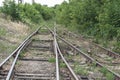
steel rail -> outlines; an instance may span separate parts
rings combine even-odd
[[[57,49],[62,59],[71,73],[75,80],[79,80],[75,73],[69,65],[62,54],[59,47],[57,41],[56,43]],[[55,34],[51,29],[47,27],[50,32],[54,35]],[[82,80],[81,78],[80,80]],[[57,34],[56,35],[57,37]]]
[[[85,53],[79,49],[77,48],[69,42],[57,35],[57,37],[66,43],[79,52],[83,54],[83,56],[87,58],[92,61],[96,61],[91,57],[89,56]]]
[[[12,75],[13,70],[17,61],[19,55],[21,51],[25,46],[27,44],[28,40],[27,40],[18,51],[16,56],[14,60],[10,69],[7,76],[6,80],[10,80],[10,79]]]
[[[93,62],[97,62],[95,63],[102,67],[106,68],[109,72],[113,73],[118,79],[120,79],[120,75],[117,73],[116,73],[113,71],[107,68],[103,65],[91,57],[89,56],[85,53],[79,49],[77,48],[69,42],[62,38],[56,34],[57,38],[58,38],[63,41],[67,44],[69,45],[79,52],[85,57]],[[47,27],[52,34],[54,34],[54,33],[51,29]]]
[[[101,46],[98,44],[97,44],[94,42],[87,40],[85,40],[92,44],[102,49],[115,56],[116,57],[120,57],[120,54],[112,51],[106,48]],[[77,37],[79,37],[79,36],[71,32],[70,31],[71,34]],[[85,38],[81,37],[80,37],[84,42]],[[88,35],[88,37],[89,37],[89,36]]]
[[[35,30],[37,31],[35,31],[22,42],[10,55],[1,63],[0,64],[0,68],[13,56],[21,47],[24,43],[34,35],[39,31],[40,27],[37,29]]]
[[[114,55],[116,57],[120,57],[120,54],[107,49],[108,48],[105,48],[95,43],[90,42],[92,43],[92,44],[106,51],[112,55]]]
[[[57,44],[57,48],[60,55],[62,59],[66,65],[70,72],[74,78],[75,80],[79,80],[75,73],[69,65],[68,63],[62,54],[62,53],[58,45],[58,42]],[[82,80],[81,78],[80,80]]]
[[[56,30],[54,26],[54,31],[55,33],[53,34],[54,38],[54,52],[56,56],[56,80],[60,80],[59,73],[59,64],[58,55],[57,46],[56,35]]]
[[[85,57],[92,61],[93,62],[94,62],[100,66],[106,68],[109,72],[113,73],[116,77],[120,79],[120,75],[117,73],[116,73],[113,71],[109,69],[102,64],[97,61],[91,57],[89,56],[85,53],[79,49],[77,48],[69,42],[57,35],[58,38],[63,41],[67,44],[69,45],[79,52]]]
[[[62,59],[72,74],[75,80],[79,80],[75,73],[74,72],[65,59],[61,52],[57,42],[56,41],[57,49]],[[49,28],[48,28],[51,33],[54,34],[54,32]],[[80,80],[82,80],[81,78]]]

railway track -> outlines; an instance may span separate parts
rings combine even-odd
[[[100,76],[102,77],[97,78],[91,77],[95,80],[99,79],[102,80],[100,79],[105,80],[110,80],[108,79],[115,80],[119,80],[120,79],[120,75],[117,73],[111,70],[104,65],[99,62],[95,59],[93,58],[89,55],[85,53],[81,50],[80,51],[79,46],[76,46],[75,43],[70,43],[69,41],[65,40],[66,37],[63,38],[58,35],[57,34],[57,39],[58,37],[61,41],[60,42],[62,41],[68,45],[68,47],[71,47],[73,52],[74,49],[76,51],[72,53],[74,54],[77,53],[78,53],[82,54],[82,58],[83,57],[87,60],[82,59],[83,61],[88,63],[88,66],[90,66],[89,63],[93,65],[92,66],[94,69],[95,67],[100,68],[97,70],[105,75]],[[78,59],[77,61],[76,61],[74,60],[71,61],[75,62],[73,61],[77,62],[78,61],[79,63],[81,62],[79,61],[78,60],[81,58],[80,57],[79,58],[77,54]],[[68,53],[71,54],[71,52],[66,52],[62,49],[64,54]],[[51,32],[53,33],[52,29]],[[64,45],[62,47],[66,45],[61,44]],[[71,49],[67,50],[70,51],[70,50]],[[69,59],[68,62],[70,61]],[[81,75],[80,73],[79,75]],[[64,48],[65,50],[65,47]],[[96,72],[95,73],[96,75]]]
[[[48,30],[44,29],[44,30],[39,28],[35,31],[24,40],[13,53],[10,54],[0,65],[0,79],[3,80],[79,80],[76,76],[74,72],[66,61],[62,55],[62,54],[57,43],[55,32],[54,34],[50,34],[50,32]]]
[[[118,70],[116,69],[115,71],[119,71],[120,64],[119,66],[120,62],[120,56],[119,58],[120,55],[111,51],[108,50],[94,43],[88,42],[86,42],[86,41],[82,39],[83,40],[78,39],[80,40],[76,39],[78,40],[77,44],[75,41],[71,43],[74,43],[74,45],[78,46],[80,49],[87,53],[87,54],[95,59],[101,63],[102,63],[109,67],[111,66],[112,69],[114,69],[112,67],[118,67]]]
[[[63,38],[59,37],[60,38],[65,42],[70,45],[75,49],[77,49],[77,51],[81,53],[86,57],[92,61],[96,61],[96,62],[99,66],[103,66],[104,67],[114,74],[115,76],[116,74],[116,80],[119,80],[120,78],[120,57],[119,57],[120,55],[107,49],[100,46],[96,44],[89,41],[86,41],[86,40],[75,35],[70,35],[72,36],[68,35],[70,34],[64,33],[66,35],[62,35],[62,37]],[[73,44],[70,44],[71,43]]]
[[[55,69],[55,65],[54,58],[55,60],[54,54],[52,49],[53,37],[49,34],[39,34],[38,32],[38,34],[32,37],[32,41],[33,40],[26,49],[24,53],[23,52],[23,57],[18,61],[18,65],[16,65],[16,71],[18,74],[17,73],[17,78],[22,79],[32,79],[39,80],[37,79],[50,80],[54,80],[56,79],[55,74],[56,70]],[[53,62],[51,61],[52,59],[53,61]],[[23,76],[24,74],[24,78]],[[47,37],[44,37],[45,36]]]
[[[56,33],[56,29],[52,30],[48,28],[42,29],[39,28],[35,31],[24,40],[13,53],[6,58],[1,64],[0,62],[0,79],[3,80],[110,80],[108,79],[115,80],[120,80],[119,70],[118,72],[113,69],[112,70],[110,66],[107,65],[111,63],[110,61],[106,62],[106,58],[104,58],[98,55],[98,52],[97,54],[93,53],[95,52],[93,49],[92,53],[88,53],[85,46],[90,46],[90,43],[86,45],[86,43],[84,42],[78,42],[75,39],[70,41],[69,42],[69,38],[66,36],[61,37]],[[102,54],[108,56],[106,57],[111,57],[115,60],[117,60],[120,58],[107,54],[108,53],[103,53]],[[118,63],[112,63],[115,64],[111,66],[115,66],[120,64]],[[91,47],[94,49],[95,48],[95,44]]]

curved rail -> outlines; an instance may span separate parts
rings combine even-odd
[[[10,80],[10,79],[12,75],[13,70],[15,66],[16,62],[21,51],[27,43],[28,41],[24,43],[20,49],[19,49],[15,58],[9,71],[7,76],[6,80]]]
[[[101,46],[95,43],[91,42],[92,44],[108,52],[109,55],[110,53],[112,57],[113,56],[116,58],[120,58],[120,54],[109,50],[108,49]]]
[[[109,72],[113,73],[116,77],[116,78],[120,79],[120,75],[117,73],[116,73],[113,71],[105,67],[104,66],[104,65],[100,63],[91,57],[87,55],[87,54],[83,52],[79,49],[77,48],[69,42],[57,35],[58,38],[66,43],[72,47],[79,52],[85,57],[93,62],[94,62],[100,66],[106,68]]]
[[[74,78],[75,80],[79,80],[75,73],[69,65],[67,61],[65,59],[61,52],[57,42],[56,43],[57,49],[62,59],[66,65],[68,69]],[[52,34],[57,36],[58,35],[54,33],[51,29],[47,27],[48,29]],[[82,80],[81,78],[80,80]]]
[[[53,33],[54,39],[54,52],[56,56],[56,80],[60,80],[59,77],[59,64],[58,55],[57,46],[56,35],[56,31],[54,27],[54,35]]]
[[[61,52],[59,47],[57,43],[57,48],[60,55],[62,59],[71,73],[75,80],[79,80],[75,73],[69,65],[67,61],[65,59]],[[81,78],[80,80],[82,80]]]
[[[58,38],[73,48],[79,52],[85,57],[91,61],[94,62],[96,62],[96,64],[107,69],[109,72],[113,73],[113,76],[114,74],[117,79],[115,80],[119,80],[120,79],[120,75],[117,73],[116,73],[113,71],[107,68],[102,64],[97,61],[85,53],[79,49],[77,48],[69,42],[62,38],[56,34],[57,38]],[[52,34],[54,34],[54,33],[51,29],[47,27]]]
[[[108,52],[108,54],[112,54],[110,55],[116,58],[120,58],[120,54],[112,51],[104,47],[100,46],[100,45],[88,40],[85,40],[92,44]],[[71,32],[70,31],[71,34],[77,37],[79,37],[79,36]],[[80,37],[84,42],[85,38],[81,37]]]
[[[40,27],[35,31],[22,42],[10,55],[0,64],[0,69],[13,55],[24,45],[22,44],[26,44],[24,43],[29,39],[39,31]]]

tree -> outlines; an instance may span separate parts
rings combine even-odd
[[[16,5],[14,0],[10,1],[12,0],[5,0],[3,3],[4,5],[1,10],[4,14],[9,15],[12,17],[12,20],[19,20],[20,19],[18,11],[18,9],[17,5]]]

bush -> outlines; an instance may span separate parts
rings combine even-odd
[[[23,4],[16,4],[14,0],[13,1],[9,0],[11,1],[7,0],[6,0],[4,1],[4,5],[1,9],[1,12],[7,15],[9,15],[13,18],[11,19],[14,20],[21,21],[25,23],[27,22],[28,24],[28,20],[30,22],[37,23],[38,24],[44,20],[48,20],[52,19],[54,12],[53,13],[53,8],[49,8],[46,6],[42,6],[38,4],[34,3],[33,5],[27,3]]]

